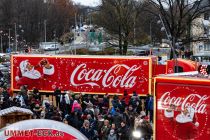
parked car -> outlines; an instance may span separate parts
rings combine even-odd
[[[2,65],[6,67],[10,67],[11,64],[8,60],[7,62],[3,62]]]
[[[58,50],[59,49],[61,45],[57,42],[41,42],[39,46],[39,48],[45,50],[45,51],[49,51]]]
[[[149,51],[147,50],[137,50],[135,53],[136,56],[148,56],[149,55]]]
[[[0,71],[4,73],[4,72],[8,72],[9,68],[4,66],[5,65],[0,64]]]
[[[0,53],[0,57],[5,57],[6,55],[6,53]]]

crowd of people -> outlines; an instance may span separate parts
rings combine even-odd
[[[26,86],[22,86],[19,92],[13,95],[9,94],[8,90],[5,88],[0,88],[0,110],[8,108],[12,106],[16,106],[29,109],[34,113],[33,116],[34,119],[49,119],[63,122],[77,129],[82,133],[90,140],[133,140],[132,133],[135,130],[141,132],[141,138],[148,140],[152,139],[153,129],[152,130],[153,116],[153,98],[151,95],[147,95],[147,97],[141,97],[134,91],[131,97],[125,89],[123,96],[114,95],[110,96],[108,93],[104,95],[77,94],[67,90],[62,92],[59,88],[56,88],[53,94],[55,101],[49,100],[49,93],[45,96],[41,95],[38,89],[35,88],[31,91],[28,90]],[[55,102],[55,106],[53,103]]]

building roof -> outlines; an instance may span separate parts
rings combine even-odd
[[[33,113],[31,110],[23,108],[17,107],[13,106],[15,107],[11,107],[6,109],[0,110],[0,116],[3,116],[8,114],[17,112],[22,113],[28,114],[32,115]]]

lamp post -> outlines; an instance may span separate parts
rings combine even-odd
[[[1,39],[1,53],[3,53],[3,49],[2,40],[2,35],[3,31],[1,29],[0,33]]]
[[[17,26],[15,22],[15,50],[17,53]]]
[[[10,31],[11,29],[9,27],[9,51],[11,52],[10,39]]]
[[[174,47],[175,43],[175,38],[173,37],[172,36],[170,33],[168,33],[165,25],[160,14],[159,15],[160,21],[159,19],[158,24],[162,24],[163,28],[162,26],[161,31],[165,31],[167,38],[169,41],[169,43],[171,47],[173,53],[173,57],[175,60],[175,69],[174,70],[176,74],[178,71],[177,62],[178,64],[177,60],[177,56],[176,56]]]
[[[54,43],[55,47],[55,55],[56,53],[56,48],[57,50],[56,45],[56,30],[54,30],[54,41],[55,45]]]
[[[134,35],[134,39],[133,42],[136,47],[136,15],[134,18],[134,31],[133,29],[134,34],[132,35]]]
[[[46,45],[46,20],[44,20],[44,39]]]
[[[75,44],[76,38],[76,34],[77,22],[77,16],[75,12],[75,24],[74,37],[74,44],[75,54],[75,56],[77,52],[76,51],[76,42]]]
[[[153,42],[152,35],[152,21],[150,21],[150,38],[151,44]]]

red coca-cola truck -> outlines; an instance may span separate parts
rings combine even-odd
[[[190,73],[174,74],[170,75],[162,76],[155,78],[155,93],[154,100],[155,106],[154,119],[155,129],[154,138],[157,140],[185,140],[189,139],[200,140],[209,140],[210,138],[210,78],[200,78],[196,71]]]
[[[12,63],[11,72],[11,87],[13,91],[19,90],[22,85],[28,85],[29,90],[34,87],[38,88],[42,92],[53,92],[57,86],[62,90],[70,90],[74,92],[82,92],[91,94],[104,94],[106,93],[113,94],[117,93],[122,94],[126,89],[130,94],[134,91],[141,95],[151,94],[152,90],[151,85],[153,77],[155,73],[155,67],[157,64],[157,57],[153,56],[149,57],[123,56],[75,56],[67,55],[63,56],[61,55],[57,56],[43,55],[13,55],[11,58],[11,65]]]

